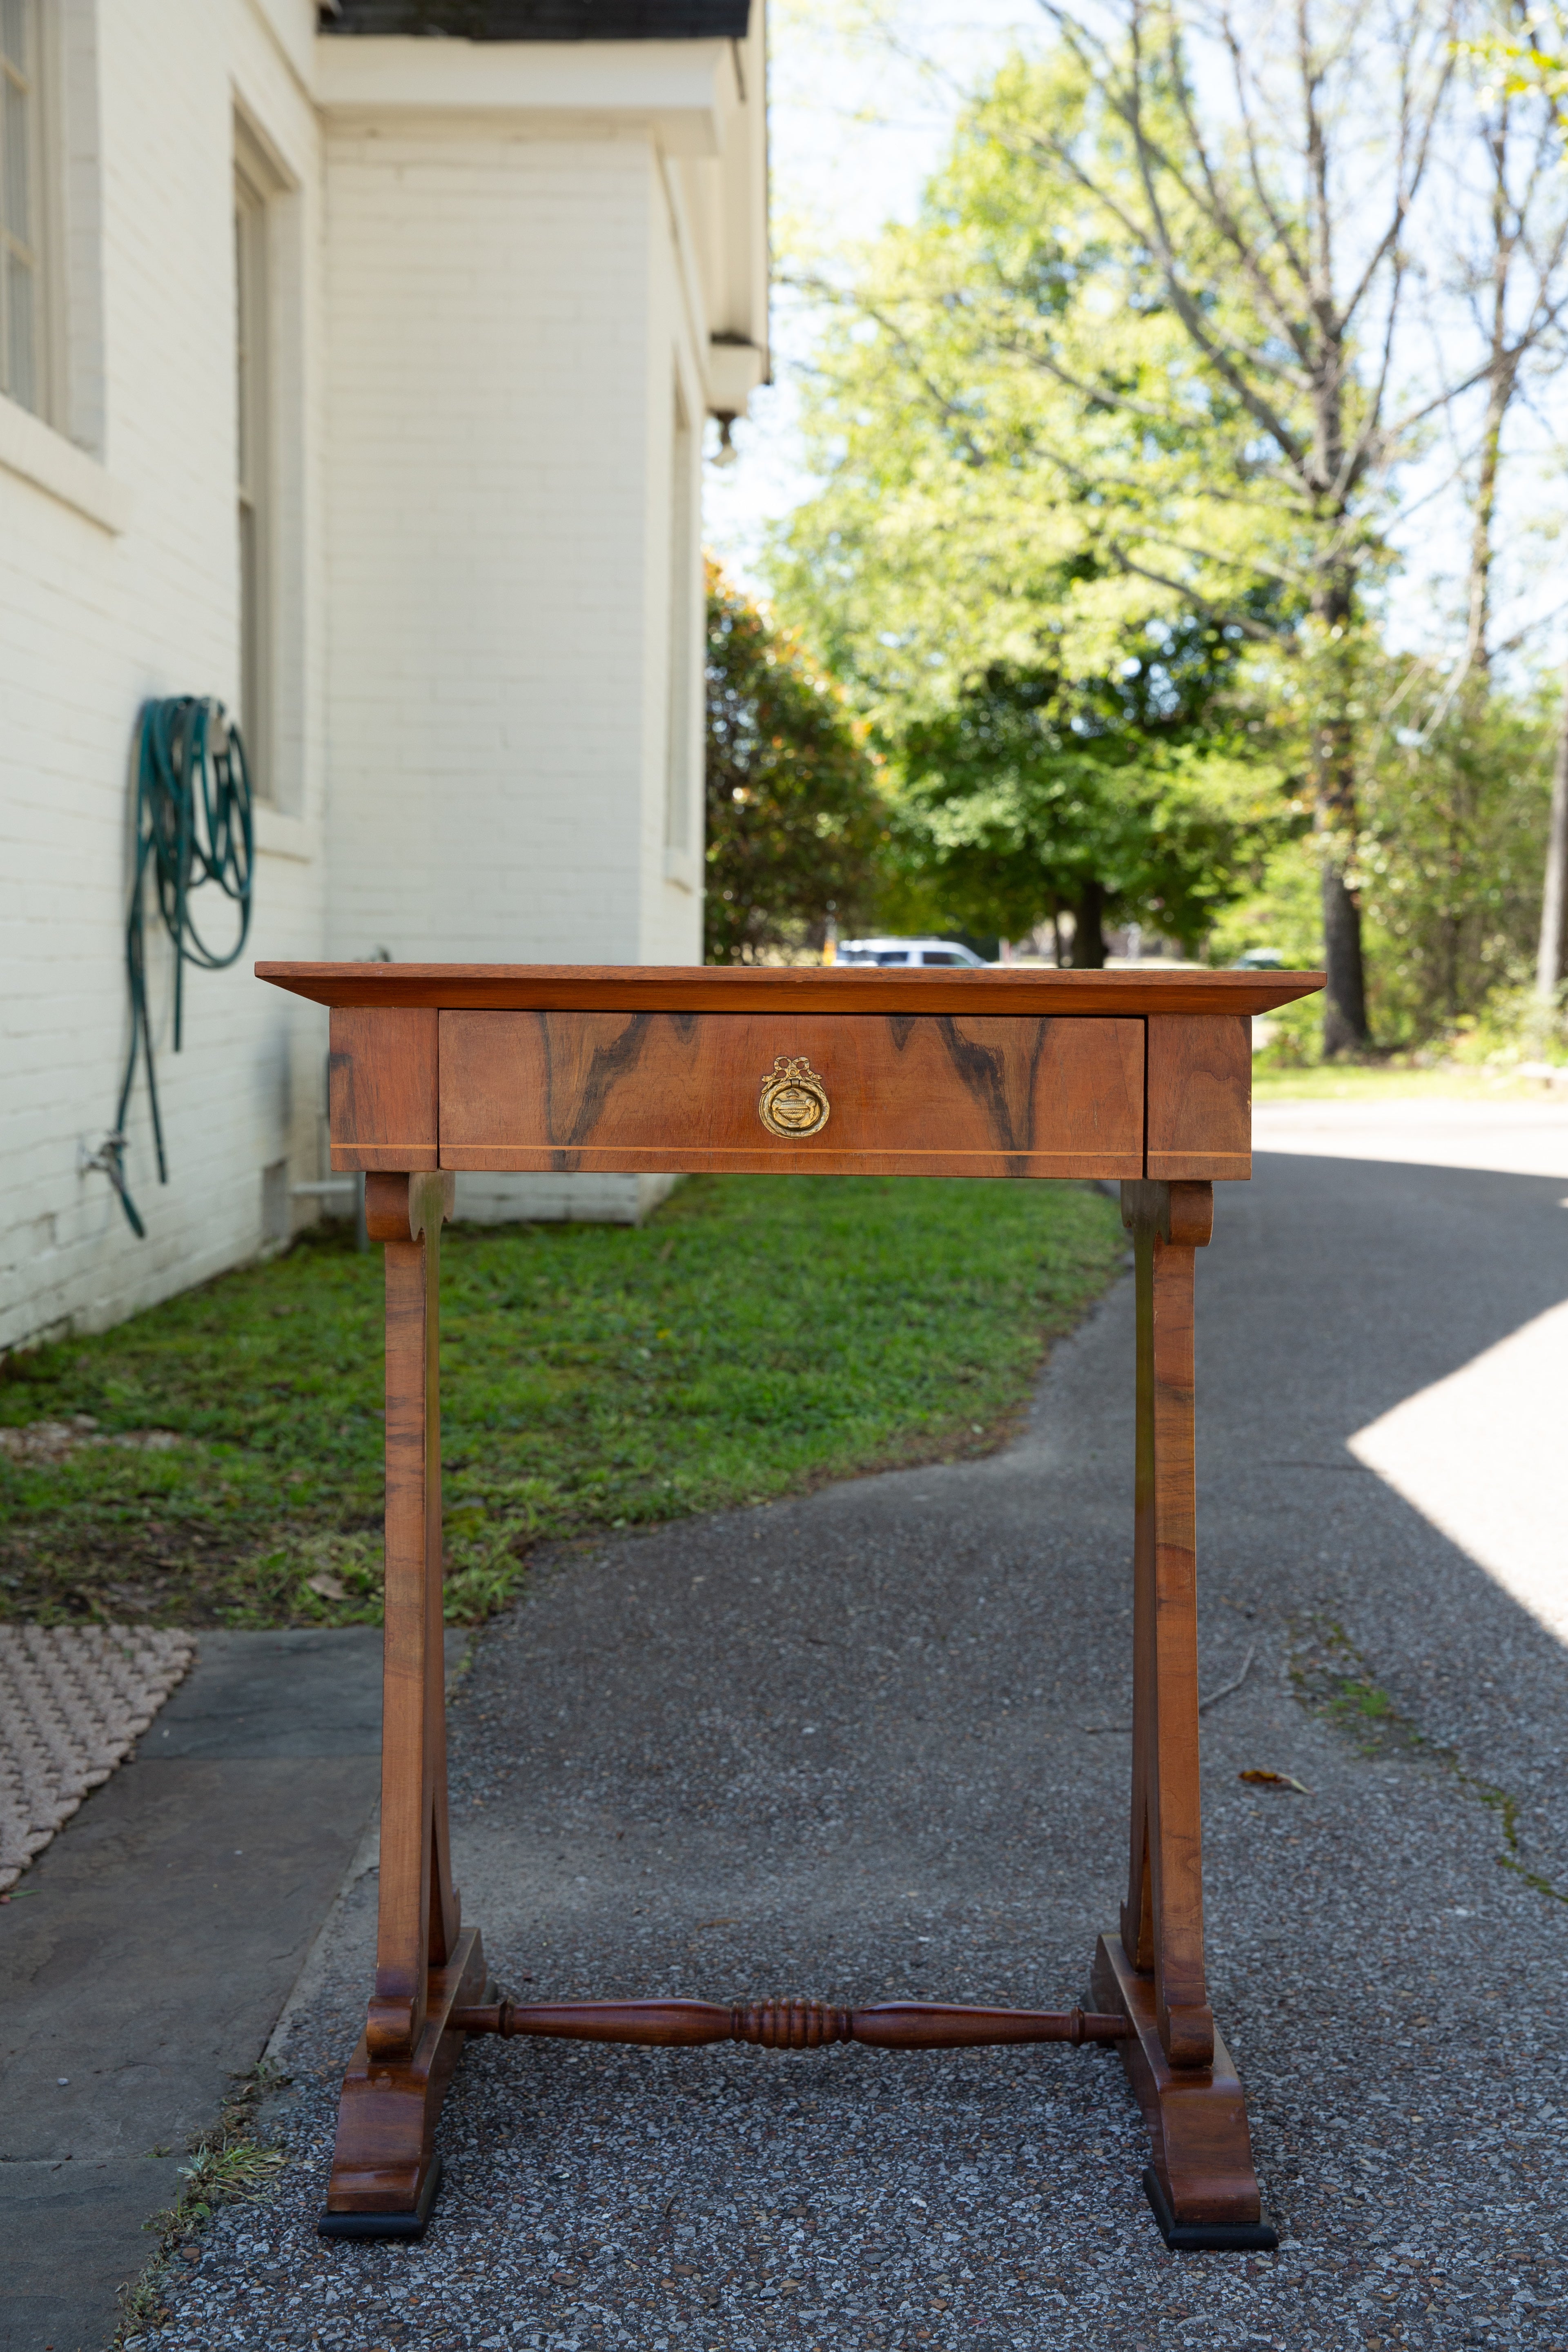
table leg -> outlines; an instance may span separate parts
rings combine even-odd
[[[1095,1999],[1130,2017],[1135,2033],[1120,2046],[1154,2138],[1150,2199],[1172,2244],[1273,2245],[1275,2233],[1262,2221],[1242,2090],[1215,2030],[1205,1972],[1196,1623],[1194,1388],[1194,1284],[1195,1252],[1212,1234],[1213,1196],[1209,1182],[1135,1183],[1122,1184],[1122,1220],[1134,1235],[1137,1325],[1133,1738],[1130,1873],[1119,1937],[1101,1938],[1094,1976]]]
[[[451,1176],[370,1174],[366,1186],[366,1223],[372,1239],[385,1245],[386,1476],[383,1756],[377,1963],[365,2033],[344,2078],[334,2160],[321,2230],[331,2235],[416,2235],[423,2229],[439,2175],[432,2144],[435,2121],[462,2042],[447,2022],[451,2008],[482,1997],[486,1971],[477,1932],[461,1933],[458,1897],[451,1884],[446,1777],[437,1338],[440,1226],[451,1209]]]

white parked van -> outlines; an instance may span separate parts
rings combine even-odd
[[[839,941],[834,961],[840,965],[987,968],[984,961],[961,943],[935,938],[905,939],[888,937]]]

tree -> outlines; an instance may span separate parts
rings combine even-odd
[[[994,664],[1089,678],[1115,669],[1125,638],[1155,622],[1181,630],[1196,613],[1231,639],[1272,643],[1302,608],[1301,588],[1278,561],[1291,530],[1268,486],[1258,487],[1251,424],[1225,393],[1200,383],[1141,246],[1091,217],[1047,160],[1018,153],[994,134],[994,117],[1038,110],[1078,125],[1094,102],[1089,79],[1068,56],[1036,67],[1016,59],[960,122],[951,157],[929,185],[920,218],[875,240],[848,288],[826,289],[836,308],[807,390],[805,426],[821,488],[779,533],[772,564],[776,597],[880,726],[949,702],[966,682]],[[1238,289],[1223,299],[1229,331],[1242,340],[1263,332]],[[1125,397],[1085,399],[1079,382],[1098,366]]]
[[[1295,0],[1290,55],[1225,4],[1206,18],[1184,0],[1127,0],[1114,38],[1053,0],[1046,13],[1095,88],[1103,116],[1098,136],[1067,136],[1052,120],[1015,113],[998,133],[1049,160],[1065,183],[1143,249],[1202,379],[1228,396],[1250,426],[1256,472],[1268,476],[1296,530],[1291,568],[1307,591],[1313,655],[1309,761],[1322,856],[1322,914],[1327,971],[1325,1042],[1331,1052],[1364,1043],[1367,1034],[1360,918],[1353,877],[1357,818],[1354,722],[1356,636],[1364,577],[1377,538],[1365,528],[1389,467],[1430,402],[1396,419],[1389,415],[1389,383],[1407,275],[1406,236],[1452,70],[1453,13],[1438,0],[1333,15],[1324,0]],[[1216,308],[1215,293],[1227,277],[1244,286],[1264,331],[1238,338]],[[1106,369],[1073,370],[1073,381],[1085,399],[1125,403],[1130,395]],[[1197,97],[1197,51],[1211,72],[1226,75],[1231,102],[1221,120]],[[1355,127],[1384,134],[1385,160]]]
[[[911,724],[900,749],[904,782],[896,828],[905,860],[922,866],[951,919],[972,931],[1018,938],[1067,908],[1073,915],[1072,964],[1095,969],[1105,962],[1104,924],[1137,919],[1192,948],[1201,942],[1217,910],[1244,887],[1267,843],[1286,823],[1276,771],[1263,762],[1219,701],[1235,654],[1217,633],[1192,621],[1182,630],[1149,634],[1110,676],[1084,681],[994,667],[963,690],[950,708]]]
[[[1365,760],[1361,858],[1379,1033],[1385,1043],[1420,1044],[1453,1032],[1481,1015],[1492,988],[1519,986],[1531,964],[1550,804],[1551,724],[1540,698],[1510,694],[1498,681],[1474,682],[1428,728],[1401,742],[1387,734]],[[1384,661],[1385,677],[1400,666]]]
[[[852,715],[840,690],[791,633],[776,627],[710,564],[708,570],[705,954],[710,963],[756,962],[765,952],[821,943],[830,917],[845,927],[859,920],[872,901],[877,855],[887,836],[887,820],[863,724]]]
[[[1530,20],[1518,0],[1496,0],[1489,27],[1470,50],[1474,139],[1485,174],[1477,250],[1458,250],[1459,291],[1470,305],[1488,358],[1483,410],[1472,465],[1466,642],[1420,731],[1428,786],[1411,807],[1404,844],[1416,855],[1430,838],[1434,803],[1443,810],[1450,848],[1438,926],[1443,950],[1435,998],[1452,1021],[1479,1010],[1474,974],[1515,976],[1521,908],[1541,898],[1535,957],[1536,995],[1553,1007],[1563,968],[1563,893],[1568,876],[1568,678],[1564,678],[1550,801],[1540,809],[1539,714],[1532,728],[1496,689],[1492,668],[1498,519],[1508,422],[1530,363],[1557,361],[1543,333],[1522,334],[1521,322],[1556,322],[1568,268],[1568,205],[1563,190],[1564,126],[1561,99],[1539,69],[1521,77],[1506,54],[1530,35]],[[1521,735],[1534,735],[1532,759]]]
[[[1561,712],[1553,766],[1536,961],[1536,994],[1543,1008],[1554,1013],[1568,961],[1568,671],[1563,676]]]
[[[1014,60],[970,108],[917,230],[884,241],[854,296],[858,322],[826,355],[837,466],[857,462],[848,386],[879,341],[899,362],[906,409],[923,404],[971,500],[916,478],[910,456],[894,497],[843,515],[842,558],[911,541],[912,508],[922,500],[937,527],[937,569],[960,575],[959,614],[983,577],[973,557],[984,515],[1003,593],[997,632],[1028,626],[1022,508],[1031,496],[1043,538],[1033,577],[1079,545],[1092,547],[1101,614],[1142,593],[1272,646],[1293,662],[1321,864],[1328,1049],[1354,1047],[1367,1034],[1357,878],[1359,728],[1369,656],[1369,595],[1389,568],[1402,463],[1474,387],[1508,388],[1558,320],[1563,287],[1515,241],[1523,299],[1485,308],[1438,373],[1403,391],[1414,241],[1434,234],[1431,163],[1453,96],[1458,0],[1377,0],[1347,13],[1326,0],[1298,0],[1288,23],[1258,4],[1199,9],[1194,0],[1121,0],[1109,21],[1045,0],[1058,46],[1040,61]]]
[[[1479,210],[1482,229],[1475,250],[1458,245],[1458,290],[1469,308],[1487,364],[1479,389],[1484,402],[1469,491],[1471,520],[1465,652],[1457,673],[1459,682],[1490,668],[1497,524],[1505,429],[1529,360],[1544,356],[1545,330],[1555,323],[1563,308],[1568,257],[1568,202],[1564,201],[1563,127],[1552,98],[1541,89],[1511,89],[1506,77],[1489,75],[1473,96],[1472,148],[1482,159],[1484,176],[1479,206],[1462,206],[1461,216]],[[1522,14],[1515,0],[1502,0],[1500,14],[1506,27],[1518,23]]]
[[[795,514],[773,551],[778,595],[870,712],[898,784],[893,845],[907,906],[925,900],[942,926],[1018,938],[1061,906],[1074,910],[1076,959],[1100,961],[1105,921],[1138,919],[1194,944],[1256,859],[1264,835],[1298,823],[1274,750],[1237,706],[1237,668],[1250,643],[1274,644],[1301,591],[1268,560],[1282,531],[1247,476],[1247,420],[1206,388],[1157,429],[1128,404],[1087,404],[1038,355],[1071,347],[1079,366],[1114,365],[1121,382],[1166,387],[1189,364],[1164,305],[1151,299],[1147,258],[1048,196],[1058,183],[966,122],[916,225],[880,238],[825,347],[808,409],[824,488]],[[1042,101],[1070,116],[1089,102],[1082,73],[1059,58],[1051,68],[1007,69],[1043,83]],[[1176,578],[1170,551],[1184,542],[1186,577]]]
[[[1556,135],[1555,150],[1541,142],[1561,178],[1563,138],[1568,128],[1568,13],[1558,0],[1530,9],[1512,0],[1500,0],[1468,46],[1485,79],[1485,93],[1506,131],[1514,102],[1525,101],[1534,120],[1543,107]],[[1548,1015],[1555,1011],[1562,984],[1568,972],[1568,668],[1561,679],[1561,699],[1544,860],[1535,980],[1537,1000]],[[1513,216],[1521,224],[1516,242],[1521,241],[1528,215],[1522,203],[1510,204],[1506,172],[1500,168],[1500,231],[1493,241],[1500,262]],[[1506,379],[1509,400],[1517,385],[1516,371]]]

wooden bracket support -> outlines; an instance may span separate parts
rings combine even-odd
[[[422,2237],[439,2183],[441,2161],[433,2146],[436,2122],[467,2037],[450,2022],[453,2009],[482,2000],[487,1987],[484,1958],[477,1928],[459,1934],[450,1960],[430,1971],[426,1989],[425,2020],[416,2047],[409,2058],[383,2061],[371,2053],[368,2032],[362,2039],[344,2076],[328,2201],[317,2226],[323,2236],[359,2238],[414,2238]]]
[[[366,1178],[366,1228],[385,1249],[385,1554],[383,1750],[377,1958],[365,2034],[345,2079],[322,2231],[331,2235],[418,2235],[435,2192],[434,2124],[462,2042],[446,2023],[452,2005],[483,1998],[485,1967],[477,1932],[461,1936],[459,1897],[451,1882],[447,1789],[438,1370],[439,1230],[452,1209],[454,1180],[449,1174],[370,1172]]]
[[[1110,1933],[1099,1940],[1091,1981],[1094,1998],[1104,2011],[1121,2011],[1134,2030],[1118,2047],[1152,2140],[1152,2160],[1143,2179],[1146,2193],[1168,2245],[1176,2251],[1271,2251],[1279,2245],[1277,2231],[1261,2218],[1259,2191],[1253,2165],[1245,2095],[1223,2041],[1215,2032],[1210,2064],[1173,2068],[1166,2056],[1150,1978],[1131,1968],[1120,1937]]]

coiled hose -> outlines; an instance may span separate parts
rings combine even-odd
[[[141,713],[136,777],[134,867],[126,930],[126,965],[131,1017],[130,1049],[113,1129],[94,1161],[112,1181],[130,1224],[139,1238],[146,1232],[125,1181],[126,1120],[139,1059],[144,1061],[160,1184],[169,1181],[157,1087],[146,969],[146,882],[153,875],[161,918],[174,947],[174,1051],[182,1050],[184,965],[215,971],[234,963],[246,945],[251,917],[254,847],[251,785],[240,730],[215,698],[184,696],[147,702]],[[195,926],[189,905],[193,892],[211,882],[238,908],[238,936],[226,952],[209,946]]]

